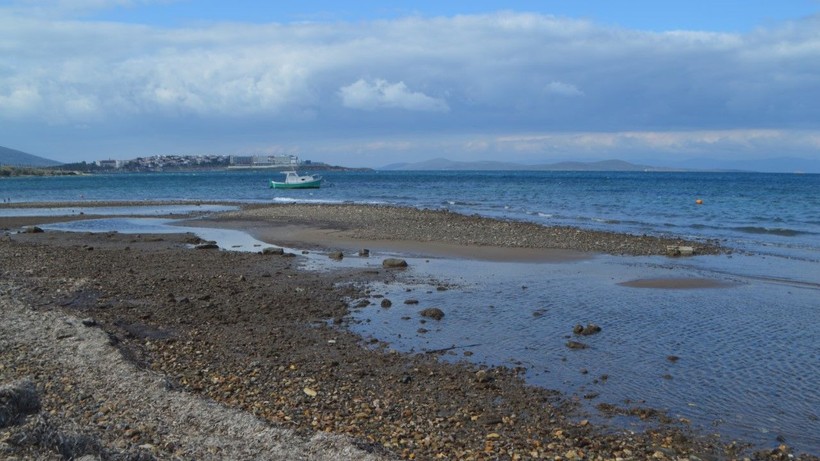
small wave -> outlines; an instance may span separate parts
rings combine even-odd
[[[378,205],[389,205],[392,203],[388,201],[372,200],[359,200],[327,199],[309,199],[285,197],[274,197],[271,199],[267,199],[260,202],[267,203],[272,202],[277,203],[300,204],[329,204],[333,205],[338,204]]]
[[[733,228],[735,231],[751,234],[757,234],[774,235],[790,237],[809,234],[808,232],[785,228],[771,228],[755,226],[742,226]]]
[[[448,200],[443,203],[444,205],[459,206],[472,206],[477,205],[477,203],[465,201],[449,200]]]

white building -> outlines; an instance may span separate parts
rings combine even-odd
[[[106,160],[100,160],[96,161],[97,166],[101,167],[102,168],[111,168],[113,169],[120,168],[121,164],[120,160],[115,160],[110,159]]]
[[[229,161],[230,167],[241,168],[256,168],[297,166],[300,164],[298,156],[293,155],[256,155],[252,156],[231,156]]]

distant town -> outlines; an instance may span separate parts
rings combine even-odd
[[[250,155],[246,156],[232,155],[155,155],[147,157],[140,157],[130,160],[97,160],[93,164],[100,169],[131,171],[156,171],[190,169],[213,168],[241,169],[270,168],[276,169],[312,167],[327,167],[322,163],[314,164],[311,160],[301,161],[296,155]]]
[[[302,159],[295,155],[283,154],[229,155],[212,154],[208,155],[155,155],[128,160],[106,159],[88,162],[62,163],[0,146],[0,177],[17,176],[36,176],[73,175],[95,173],[183,171],[195,170],[270,169],[284,170],[289,169],[312,170],[359,170],[356,168],[350,168]]]

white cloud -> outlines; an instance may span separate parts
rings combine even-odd
[[[0,118],[16,119],[32,115],[36,111],[42,100],[36,87],[28,84],[16,84],[13,82],[8,82],[4,87],[0,87]]]
[[[574,85],[562,82],[557,81],[553,81],[546,85],[546,91],[549,93],[555,94],[563,96],[582,96],[585,94]]]
[[[415,92],[408,89],[404,82],[391,84],[381,79],[370,81],[360,79],[352,84],[340,88],[339,93],[344,106],[352,109],[373,110],[385,108],[396,108],[414,111],[433,111],[440,112],[449,110],[447,103],[443,100],[431,97],[419,92]]]
[[[138,127],[153,126],[152,142],[189,143],[192,150],[230,138],[265,146],[287,136],[288,146],[319,146],[322,136],[358,139],[363,150],[379,145],[409,153],[414,145],[428,154],[438,148],[467,155],[500,155],[503,149],[539,156],[555,152],[609,153],[619,149],[706,150],[709,145],[759,152],[781,142],[779,149],[804,152],[820,114],[820,62],[820,17],[739,34],[688,32],[648,32],[608,27],[589,22],[535,14],[507,13],[429,18],[418,17],[357,23],[269,24],[210,23],[183,27],[164,27],[52,18],[23,11],[18,5],[13,15],[0,8],[0,137],[10,147],[23,147],[32,140],[69,139],[63,131],[81,124],[101,136],[115,131],[140,139]],[[89,0],[74,4],[88,9],[128,3],[114,0]],[[175,124],[185,124],[192,137],[182,140]],[[93,139],[73,150],[82,153],[94,150]],[[400,145],[383,138],[385,132],[400,137]],[[521,133],[540,133],[531,139]]]

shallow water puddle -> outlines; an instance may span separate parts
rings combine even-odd
[[[733,283],[715,279],[697,278],[654,278],[650,279],[636,279],[618,283],[618,285],[629,287],[638,288],[671,289],[692,289],[715,288],[727,288],[737,285]]]

